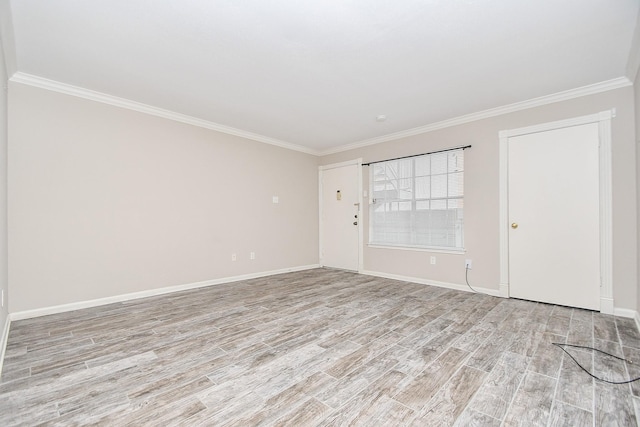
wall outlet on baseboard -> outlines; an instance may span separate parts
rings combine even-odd
[[[466,259],[465,262],[465,269],[472,269],[472,260],[470,259]]]

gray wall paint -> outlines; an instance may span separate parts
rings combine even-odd
[[[362,157],[364,162],[426,152],[449,147],[471,144],[472,148],[465,151],[465,245],[468,253],[461,255],[373,248],[367,247],[365,230],[364,265],[366,270],[456,284],[464,284],[464,259],[473,259],[473,269],[468,277],[475,286],[498,290],[499,286],[499,168],[499,131],[576,117],[616,108],[617,114],[612,123],[613,151],[613,245],[614,303],[617,308],[636,309],[638,272],[637,245],[636,188],[634,128],[634,96],[632,86],[621,89],[529,109],[362,148],[325,156],[320,161],[324,165]],[[363,169],[363,179],[366,190],[368,183],[368,168]],[[432,254],[437,257],[437,265],[430,265],[429,258]]]
[[[9,279],[11,295],[10,312],[16,312],[208,280],[318,264],[318,238],[317,157],[95,102],[12,82],[10,86],[9,149]],[[280,204],[272,204],[272,196],[278,196]],[[250,251],[256,252],[256,260],[249,260]],[[231,262],[231,253],[237,253],[238,261]]]

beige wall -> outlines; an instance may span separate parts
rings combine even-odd
[[[0,333],[2,333],[8,314],[8,260],[7,237],[7,151],[8,141],[7,122],[8,116],[7,111],[7,75],[4,51],[0,42],[0,288],[4,294],[4,306],[0,307]],[[1,346],[2,337],[0,337],[0,344]]]
[[[318,244],[317,157],[91,101],[16,83],[10,83],[9,116],[9,279],[11,296],[10,313],[208,280],[318,264]],[[232,251],[238,254],[237,262],[230,261]],[[272,196],[279,196],[280,204],[272,204]],[[250,251],[256,252],[256,260],[249,261]]]
[[[637,160],[636,164],[637,194],[638,207],[640,207],[640,72],[636,72],[636,76],[634,84],[635,105],[635,120],[636,156]],[[637,293],[638,301],[636,307],[640,309],[640,263],[639,261],[638,280],[637,285],[638,289]],[[638,249],[640,252],[640,214],[637,218],[638,234]]]
[[[472,148],[465,151],[465,238],[466,254],[462,255],[372,248],[364,247],[364,270],[455,284],[464,284],[464,259],[473,259],[473,269],[468,276],[472,285],[495,290],[499,289],[499,146],[498,131],[505,130],[595,113],[616,107],[617,115],[612,124],[613,148],[613,245],[614,303],[617,308],[635,309],[637,298],[637,248],[636,189],[633,96],[633,87],[628,87],[603,93],[529,109],[362,148],[325,156],[320,161],[324,165],[362,157],[364,162],[420,153],[456,146],[471,144]],[[366,190],[368,183],[368,167],[363,167],[363,179]],[[437,257],[437,265],[430,265],[429,258],[432,254]],[[367,225],[365,214],[365,230]]]
[[[208,280],[315,264],[318,260],[317,197],[317,158],[307,155],[151,116],[11,82],[9,137],[9,249],[10,312],[16,312]],[[474,146],[466,152],[465,236],[467,253],[462,255],[436,253],[437,265],[429,265],[429,252],[364,248],[365,270],[456,284],[464,284],[464,258],[474,259],[470,280],[474,286],[498,290],[499,277],[498,182],[498,131],[584,115],[616,107],[617,115],[613,122],[614,306],[633,310],[639,305],[634,124],[634,90],[630,87],[522,111],[320,158],[321,165],[362,157],[365,162],[467,144]],[[249,262],[248,252],[255,251],[258,259]],[[239,261],[231,262],[231,252],[237,252]],[[364,182],[367,189],[368,169],[364,168]],[[280,204],[270,202],[273,195],[279,196]]]

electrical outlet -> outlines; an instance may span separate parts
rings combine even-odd
[[[472,269],[472,260],[470,259],[466,259],[465,262],[465,269]]]
[[[231,260],[233,261],[237,261],[237,255],[236,253],[232,253],[231,256]]]
[[[255,260],[255,252],[250,252],[250,260]]]
[[[436,258],[435,256],[431,256],[430,259],[430,263],[431,265],[435,265],[436,263]]]

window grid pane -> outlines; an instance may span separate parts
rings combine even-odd
[[[440,153],[380,163],[370,169],[371,194],[369,243],[374,244],[431,248],[464,249],[463,230],[464,162],[462,149],[444,153]]]

